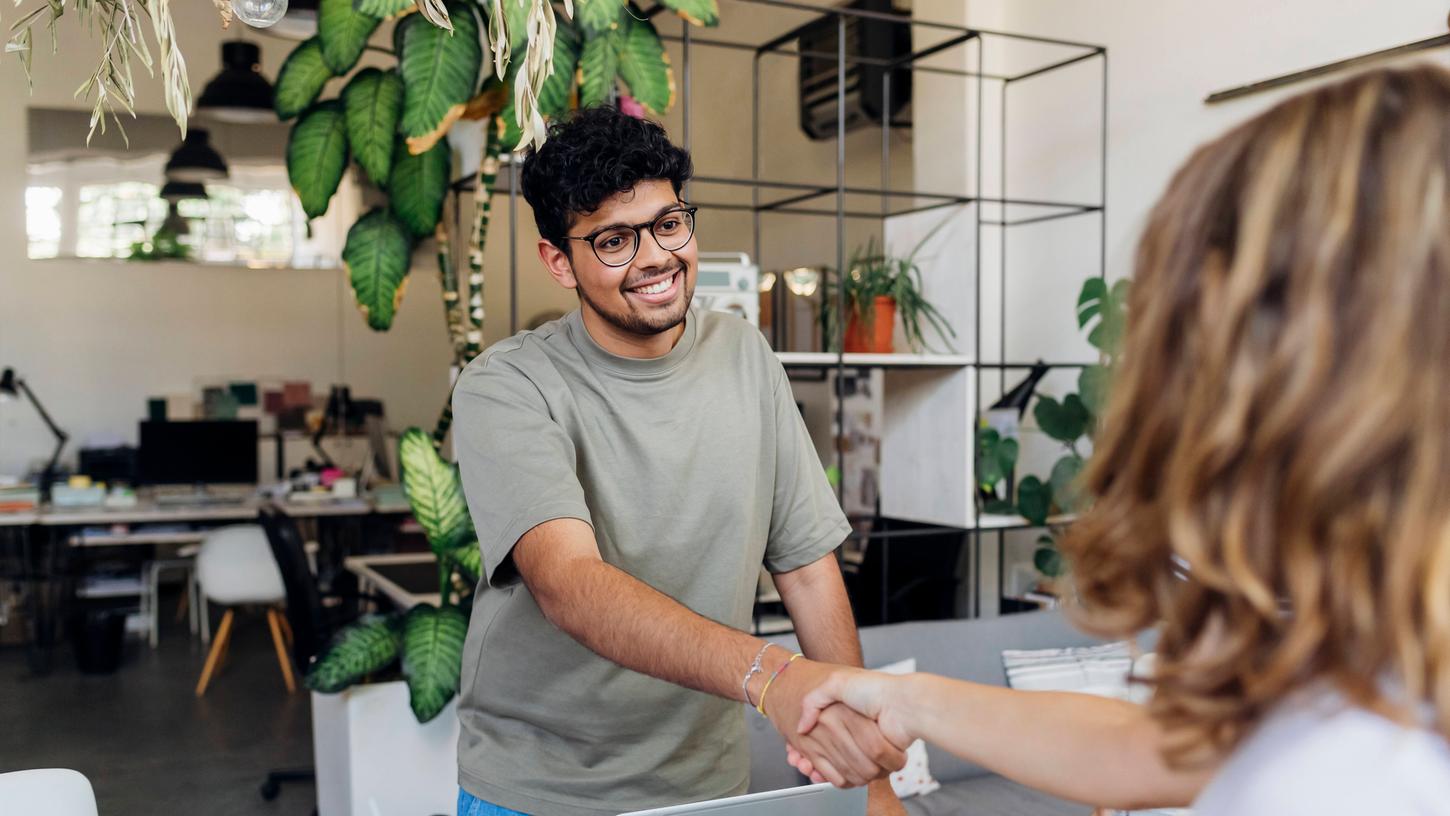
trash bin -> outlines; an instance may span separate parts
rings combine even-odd
[[[109,674],[116,671],[121,662],[125,641],[126,612],[122,610],[94,609],[80,612],[72,622],[71,631],[78,669],[84,674]]]

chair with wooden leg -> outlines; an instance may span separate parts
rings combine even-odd
[[[203,696],[227,650],[238,608],[252,606],[265,608],[269,627],[286,688],[289,693],[296,691],[296,682],[280,609],[287,599],[284,584],[265,532],[259,525],[239,525],[217,529],[208,534],[196,558],[196,573],[200,594],[208,603],[223,606],[225,610],[195,689],[197,697]]]

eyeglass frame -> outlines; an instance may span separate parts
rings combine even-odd
[[[641,231],[648,229],[652,238],[661,249],[667,252],[677,251],[687,245],[693,237],[695,230],[695,216],[699,208],[683,204],[661,213],[650,221],[632,225],[613,225],[602,227],[585,236],[580,237],[564,235],[565,240],[583,241],[589,244],[599,262],[613,268],[628,266],[637,256],[642,243]],[[635,235],[634,250],[630,257],[621,263],[611,263],[604,260],[594,242],[600,236],[607,232],[622,229],[632,230]],[[690,231],[684,242],[673,249],[666,249],[654,232],[654,226],[661,220],[674,213],[686,213],[689,217]]]

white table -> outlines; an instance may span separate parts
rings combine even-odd
[[[441,596],[438,592],[426,593],[411,592],[394,581],[377,568],[392,565],[406,565],[433,564],[436,570],[437,558],[432,552],[369,555],[348,557],[344,561],[344,568],[357,575],[361,585],[359,589],[364,592],[376,590],[404,610],[410,609],[420,603],[427,603],[437,606],[441,604]]]

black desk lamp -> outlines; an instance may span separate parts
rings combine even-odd
[[[58,427],[23,379],[19,378],[13,369],[6,367],[0,375],[0,399],[11,397],[18,398],[22,393],[31,403],[56,439],[57,443],[53,454],[41,475],[40,493],[43,499],[48,501],[50,497],[50,484],[53,478],[60,455],[70,435]]]

